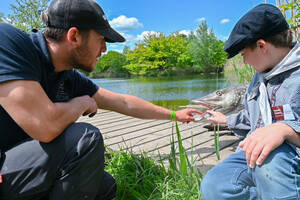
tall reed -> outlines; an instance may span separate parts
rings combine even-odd
[[[215,147],[216,155],[218,159],[219,161],[220,159],[220,148],[219,137],[219,133],[220,127],[219,129],[220,125],[218,124],[214,126],[214,137]],[[217,125],[217,129],[216,127]]]
[[[255,72],[255,71],[250,65],[244,64],[243,59],[243,57],[239,54],[234,57],[234,58],[227,60],[227,62],[224,67],[225,77],[230,78],[238,79],[239,83],[241,83],[250,82]]]

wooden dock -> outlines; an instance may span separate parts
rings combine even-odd
[[[144,120],[131,117],[114,112],[102,110],[99,110],[97,114],[93,118],[81,117],[78,121],[83,122],[87,122],[99,128],[104,138],[104,143],[111,149],[116,151],[127,148],[131,151],[137,153],[144,152],[148,152],[149,155],[158,156],[158,151],[163,158],[170,153],[170,143],[173,133],[176,140],[175,122],[160,120]],[[178,123],[184,147],[186,150],[188,155],[193,157],[196,161],[196,167],[199,167],[204,172],[221,161],[217,158],[215,153],[214,132],[202,127],[209,122],[202,121],[200,122],[193,122],[188,124]],[[220,150],[221,160],[225,159],[229,155],[234,152],[236,147],[238,144],[238,139],[228,131],[220,131]]]

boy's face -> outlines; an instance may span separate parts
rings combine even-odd
[[[269,68],[266,64],[265,62],[264,55],[260,47],[257,46],[253,48],[251,47],[247,47],[241,50],[240,52],[243,57],[243,60],[245,64],[248,64],[254,68],[258,73],[262,73],[268,70]]]

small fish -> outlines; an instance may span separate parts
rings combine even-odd
[[[200,114],[202,115],[198,114],[193,114],[193,116],[195,120],[196,121],[200,121],[204,119],[206,119],[211,116],[211,114],[207,112],[203,112],[205,113]]]

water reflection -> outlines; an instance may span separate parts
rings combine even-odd
[[[93,79],[94,82],[101,87],[118,93],[129,94],[139,97],[152,102],[157,105],[158,105],[172,109],[178,109],[178,106],[189,104],[189,100],[198,98],[220,88],[228,87],[234,85],[238,84],[236,80],[232,80],[226,79],[222,77],[202,76],[196,76],[194,77],[187,77],[155,78],[147,78],[125,79]]]

